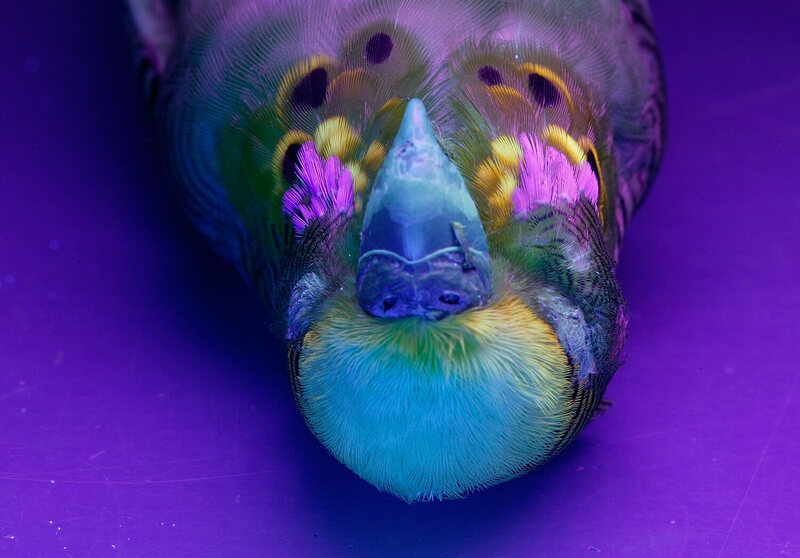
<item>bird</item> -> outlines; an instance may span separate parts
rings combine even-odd
[[[601,409],[606,388],[622,361],[629,314],[615,274],[624,232],[658,171],[666,139],[666,99],[661,61],[648,0],[125,0],[143,91],[174,178],[175,192],[188,217],[222,257],[232,263],[269,309],[272,332],[285,342],[290,389],[309,428],[333,456],[362,479],[408,503],[459,498],[529,472],[560,453]]]

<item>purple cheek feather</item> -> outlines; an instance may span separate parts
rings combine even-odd
[[[297,183],[288,189],[283,197],[283,212],[291,221],[298,236],[302,234],[305,228],[313,221],[328,215],[345,214],[349,219],[354,213],[353,178],[350,172],[337,157],[333,156],[324,161],[317,152],[312,141],[303,144],[299,151],[297,167]]]
[[[540,139],[527,134],[520,134],[520,142],[522,153],[519,186],[512,192],[511,197],[514,218],[518,220],[527,220],[529,214],[541,205],[555,205],[559,203],[575,203],[581,194],[585,195],[597,208],[599,191],[597,179],[592,170],[591,165],[587,162],[580,163],[577,167],[570,163],[566,155],[553,147],[544,145]]]

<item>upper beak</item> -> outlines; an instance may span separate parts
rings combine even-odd
[[[427,319],[440,319],[471,307],[484,305],[490,296],[491,273],[487,238],[474,203],[457,168],[445,155],[434,135],[425,107],[419,99],[412,99],[408,104],[397,135],[373,186],[365,211],[357,276],[358,301],[366,312],[376,317],[391,318],[417,316]]]

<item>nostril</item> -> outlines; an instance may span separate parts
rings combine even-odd
[[[386,312],[395,306],[398,300],[398,297],[394,295],[390,295],[383,300],[383,311]]]
[[[451,292],[445,292],[439,296],[439,300],[443,303],[451,305],[458,304],[460,300],[460,298],[458,294]]]

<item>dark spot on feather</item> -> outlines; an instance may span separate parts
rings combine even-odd
[[[147,79],[148,75],[153,69],[150,59],[143,55],[138,63],[137,70],[137,76],[139,81],[143,82]]]
[[[328,82],[327,71],[323,68],[316,68],[300,80],[294,88],[291,95],[290,102],[292,109],[296,111],[303,111],[320,107],[323,103],[326,95]]]
[[[649,23],[641,12],[637,10],[631,12],[632,20],[635,24],[645,28],[650,34],[654,34],[653,26]]]
[[[153,74],[151,78],[146,85],[146,97],[148,100],[148,104],[151,110],[155,110],[156,105],[157,101],[157,95],[159,87],[160,80],[160,76],[157,74]]]
[[[297,170],[296,166],[298,162],[298,156],[301,145],[300,143],[292,143],[287,148],[282,161],[282,174],[287,183],[292,184],[295,180],[297,176]]]
[[[496,68],[489,66],[482,66],[478,71],[478,76],[481,81],[485,84],[490,86],[502,84],[502,78],[499,72]]]
[[[443,303],[448,304],[457,304],[460,300],[460,296],[456,293],[450,292],[446,292],[439,296],[439,300]]]
[[[367,42],[365,48],[365,58],[372,64],[379,64],[385,61],[390,56],[393,46],[393,42],[390,36],[386,33],[381,32],[373,34]]]
[[[559,92],[554,84],[544,77],[536,73],[531,73],[529,76],[529,89],[537,103],[543,107],[553,106],[559,101]]]
[[[587,161],[595,175],[599,185],[600,181],[600,177],[597,160],[596,161],[595,155],[593,150],[589,150],[587,153]]]
[[[394,295],[390,295],[383,300],[383,311],[386,312],[396,305],[397,301],[398,301],[398,297]]]

